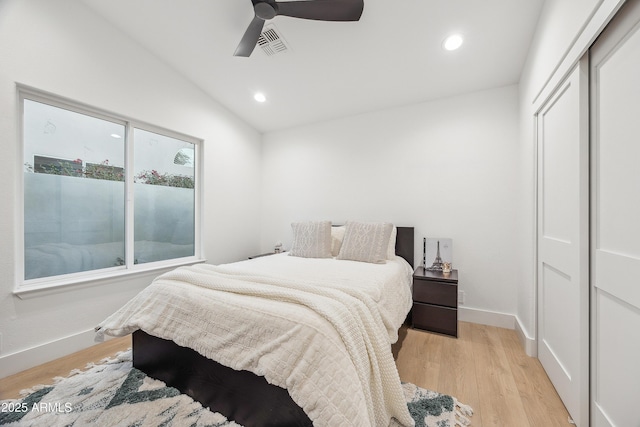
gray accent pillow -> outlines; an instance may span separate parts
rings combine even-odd
[[[309,221],[307,222],[300,222],[292,223],[293,235],[293,243],[289,255],[294,256],[310,258],[331,258],[331,221]]]
[[[382,264],[386,262],[390,240],[393,228],[393,224],[389,223],[367,223],[346,221],[345,229],[345,233],[341,248],[337,258],[340,259]]]

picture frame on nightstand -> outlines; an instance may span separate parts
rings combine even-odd
[[[424,256],[423,261],[425,269],[431,271],[442,271],[442,267],[444,263],[449,263],[451,266],[453,262],[452,251],[452,238],[428,238],[424,238]]]

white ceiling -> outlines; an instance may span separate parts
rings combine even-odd
[[[366,0],[361,20],[357,22],[321,22],[278,16],[272,21],[292,49],[287,53],[268,56],[258,47],[249,58],[234,57],[233,53],[253,16],[251,0],[82,0],[89,6],[189,79],[223,105],[261,132],[275,130],[468,92],[517,83],[519,78],[544,0]],[[462,48],[454,52],[446,52],[440,47],[444,38],[454,32],[460,32],[466,38]],[[252,99],[255,91],[265,92],[268,101],[261,105]]]

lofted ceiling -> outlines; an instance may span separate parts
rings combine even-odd
[[[520,75],[544,0],[364,0],[364,11],[359,22],[322,22],[278,16],[271,21],[289,45],[288,52],[269,56],[257,47],[249,58],[233,57],[234,52],[254,14],[251,0],[82,0],[90,7],[259,131],[266,132],[474,91],[517,83]],[[464,35],[465,41],[459,50],[450,52],[441,48],[446,36],[456,32]],[[253,97],[255,92],[263,92],[268,100],[258,104]]]

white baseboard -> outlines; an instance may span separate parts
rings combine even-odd
[[[20,351],[0,357],[0,378],[6,377],[36,366],[40,365],[89,347],[96,344],[94,340],[96,332],[93,329],[82,332],[25,350]],[[105,336],[105,341],[112,337]]]
[[[458,320],[463,321],[515,330],[521,344],[526,354],[531,357],[537,357],[537,344],[535,339],[528,336],[525,329],[519,319],[516,315],[489,311],[459,306],[458,309]]]
[[[535,338],[529,337],[519,318],[515,315],[515,329],[521,344],[524,349],[526,354],[531,357],[537,357],[537,342]]]
[[[458,320],[468,322],[492,326],[504,328],[513,330],[515,327],[515,316],[511,314],[502,313],[483,310],[461,306],[458,306]]]

